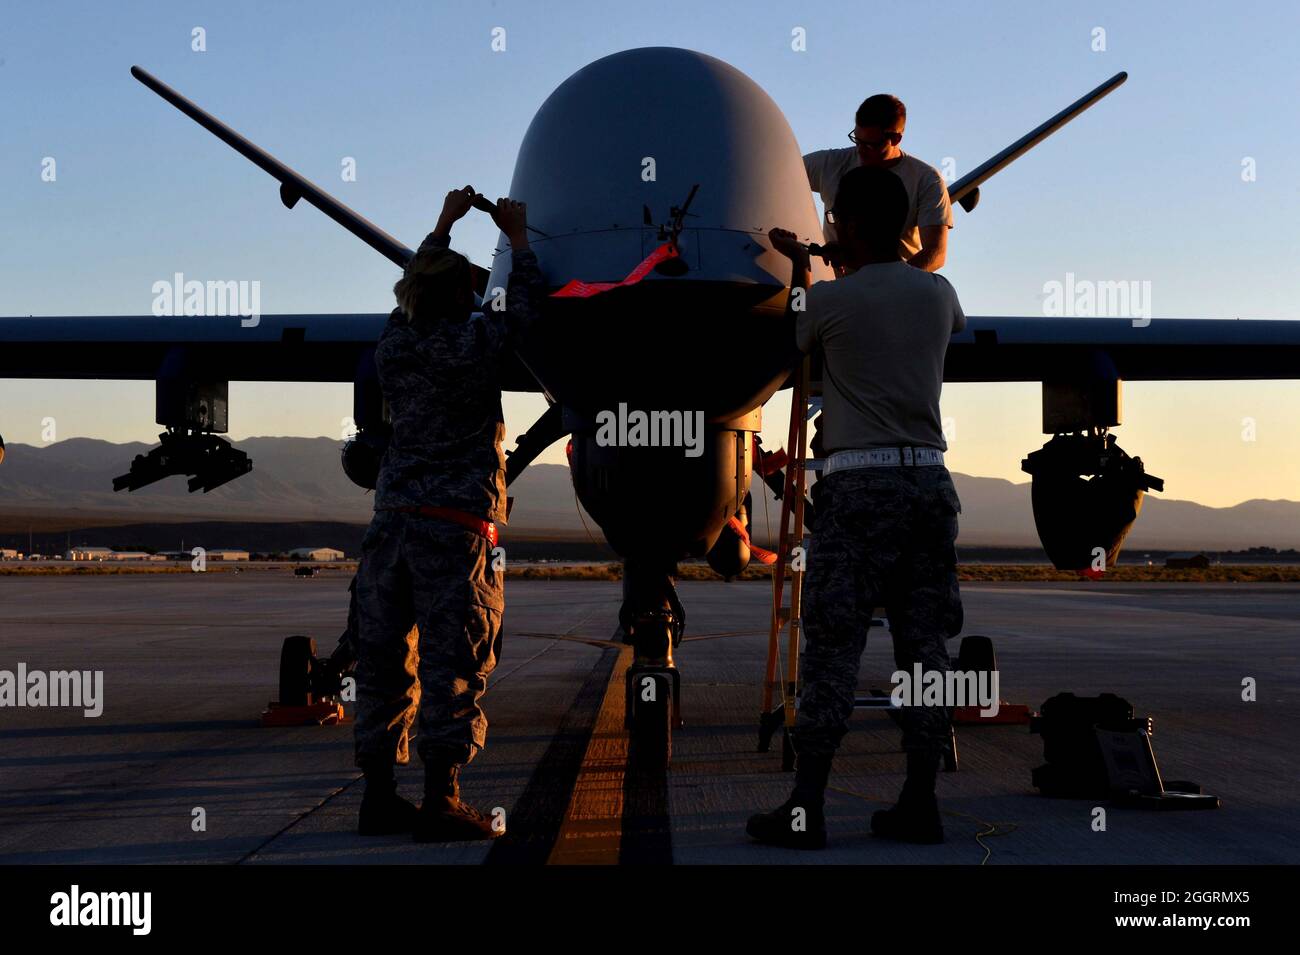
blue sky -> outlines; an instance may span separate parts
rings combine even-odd
[[[894,91],[910,108],[904,148],[936,165],[952,156],[959,175],[1117,70],[1129,70],[1130,82],[1092,111],[988,183],[975,214],[958,213],[946,270],[969,314],[1040,314],[1044,283],[1065,277],[1151,281],[1155,316],[1300,318],[1300,129],[1295,110],[1300,78],[1294,51],[1300,16],[1296,4],[949,3],[926,14],[914,5],[851,3],[605,3],[60,3],[8,5],[0,35],[0,176],[0,315],[146,314],[153,282],[177,271],[204,278],[258,278],[264,312],[387,311],[396,268],[305,204],[290,213],[278,204],[275,182],[139,85],[127,71],[140,64],[412,246],[430,228],[446,189],[469,182],[493,196],[507,189],[519,140],[539,103],[567,76],[601,55],[641,45],[678,45],[710,53],[746,72],[780,104],[805,150],[843,145],[858,101],[874,91]],[[1129,384],[1120,442],[1168,480],[1168,496],[1226,505],[1252,497],[1300,497],[1300,383]],[[55,418],[58,438],[154,439],[150,383],[0,382],[0,432],[7,440],[41,444],[42,419]],[[943,411],[956,425],[950,465],[965,472],[1018,479],[1021,456],[1041,444],[1037,384],[948,386]],[[350,407],[349,386],[232,385],[232,434],[337,435]],[[455,245],[484,263],[497,236],[481,217],[458,228]],[[511,440],[540,410],[540,398],[506,399]],[[778,444],[787,405],[769,405],[766,428]],[[491,29],[506,28],[507,51],[491,51]],[[358,162],[355,183],[339,178],[346,155]],[[793,28],[807,30],[807,52],[790,49]],[[191,50],[192,28],[206,30],[206,53]],[[41,161],[56,159],[57,181],[41,181]],[[1242,182],[1243,158],[1255,160],[1257,180]],[[1255,421],[1257,440],[1241,440],[1245,418]],[[1092,50],[1096,27],[1105,29],[1106,51]]]

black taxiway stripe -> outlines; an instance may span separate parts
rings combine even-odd
[[[668,781],[670,776],[665,772],[642,774],[630,766],[624,780],[624,797],[621,840],[619,848],[619,864],[668,865],[673,863]]]
[[[605,649],[584,681],[573,703],[565,715],[551,743],[537,766],[510,817],[507,833],[495,841],[484,860],[484,864],[543,865],[547,862],[563,822],[609,680],[620,651],[614,648]]]

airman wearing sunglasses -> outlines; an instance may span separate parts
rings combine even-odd
[[[821,195],[827,214],[824,229],[826,244],[835,242],[833,203],[840,180],[851,169],[859,167],[879,167],[889,169],[903,182],[909,196],[909,208],[900,239],[900,254],[909,264],[927,271],[936,271],[944,265],[947,251],[947,232],[953,225],[951,206],[943,178],[935,168],[899,149],[906,121],[906,108],[898,98],[888,94],[877,94],[866,99],[857,110],[854,130],[847,135],[853,145],[843,148],[819,150],[803,156],[811,189]]]

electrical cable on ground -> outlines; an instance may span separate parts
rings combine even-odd
[[[986,853],[979,864],[985,865],[991,856],[991,847],[983,842],[983,838],[1009,835],[1018,829],[1018,823],[990,822],[970,814],[951,810],[939,810],[942,815],[971,820],[987,828],[974,834],[974,839]],[[881,799],[838,786],[827,786],[828,789],[866,801],[889,806],[895,805],[890,801]]]

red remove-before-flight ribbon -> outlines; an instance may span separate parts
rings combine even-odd
[[[576,279],[572,280],[551,295],[551,297],[566,297],[587,298],[614,288],[636,284],[641,280],[659,263],[680,254],[670,243],[665,243],[657,248],[629,273],[627,277],[620,282],[585,282]]]
[[[784,449],[779,449],[774,452],[764,452],[756,456],[755,468],[764,478],[779,471],[788,464],[788,457]]]
[[[727,523],[740,539],[749,546],[752,556],[764,564],[775,564],[778,555],[755,544],[751,539],[745,527],[737,517],[733,516],[728,519]]]

